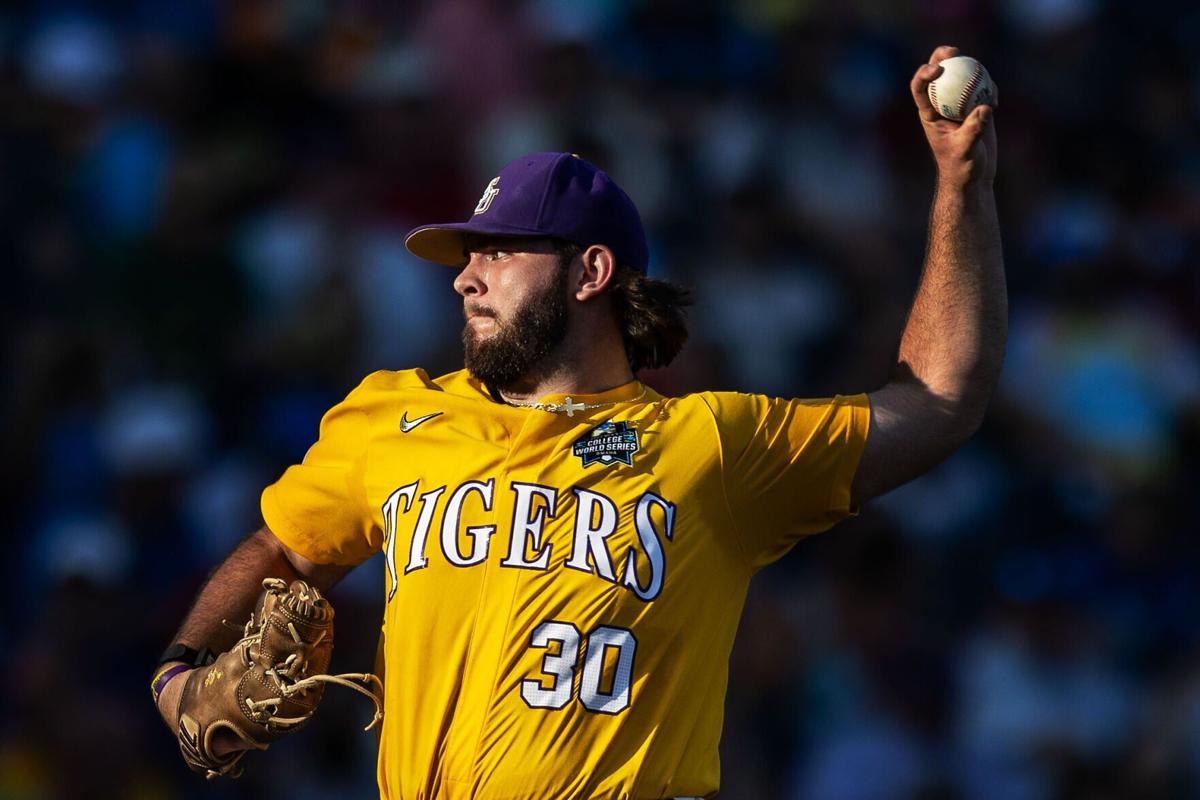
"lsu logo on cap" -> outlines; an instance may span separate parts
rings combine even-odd
[[[499,192],[498,184],[501,178],[497,177],[491,180],[485,189],[474,210],[476,215],[486,212]]]
[[[606,466],[618,462],[631,466],[634,454],[640,450],[640,443],[637,430],[630,427],[626,421],[619,422],[605,421],[573,444],[573,454],[581,459],[582,466],[586,468],[598,463]]]

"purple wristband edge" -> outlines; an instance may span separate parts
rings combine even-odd
[[[157,674],[152,680],[151,687],[152,695],[155,703],[157,704],[161,692],[172,678],[181,672],[190,670],[192,667],[186,664],[176,664],[176,665],[165,669]]]

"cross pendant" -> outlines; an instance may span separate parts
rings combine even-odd
[[[568,417],[573,417],[575,411],[582,411],[586,409],[586,404],[574,403],[572,398],[568,396],[565,403],[562,407],[566,412]]]

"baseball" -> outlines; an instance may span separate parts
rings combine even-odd
[[[997,105],[997,91],[986,69],[979,61],[967,56],[957,56],[939,62],[944,72],[928,86],[928,96],[935,110],[948,120],[962,121],[979,104]]]

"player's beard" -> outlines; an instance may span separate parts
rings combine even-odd
[[[562,264],[545,290],[531,297],[507,319],[501,319],[490,309],[476,309],[474,313],[492,317],[497,331],[489,337],[483,337],[468,323],[463,332],[464,357],[465,365],[472,375],[496,389],[506,390],[528,381],[545,369],[546,361],[566,337],[568,312],[566,298],[569,272]]]

